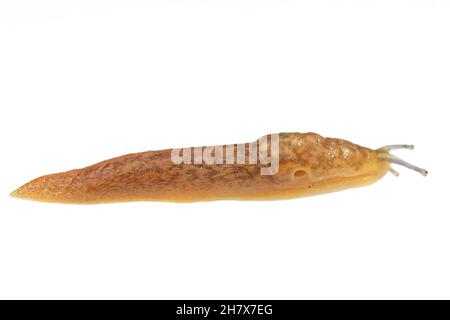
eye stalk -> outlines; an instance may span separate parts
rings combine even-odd
[[[375,150],[380,160],[387,161],[394,164],[400,165],[420,173],[421,175],[426,176],[428,175],[428,171],[411,164],[400,158],[390,153],[390,151],[401,149],[406,149],[413,150],[415,146],[411,145],[402,144],[398,145],[388,145],[381,148]],[[389,170],[394,176],[399,176],[399,173],[390,166]]]

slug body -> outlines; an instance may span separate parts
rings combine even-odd
[[[284,199],[334,191],[371,184],[385,175],[390,169],[391,163],[404,164],[388,152],[392,149],[411,146],[390,146],[374,150],[357,145],[345,140],[324,137],[313,133],[281,133],[276,135],[266,136],[252,144],[247,144],[197,148],[184,154],[183,159],[193,159],[193,163],[174,161],[174,154],[179,155],[171,149],[130,154],[108,160],[80,169],[43,176],[29,182],[12,193],[16,197],[48,202],[75,203],[96,203],[144,200],[186,202],[216,200],[263,200]],[[261,169],[270,167],[267,163],[249,161],[252,146],[266,147],[273,159],[277,151],[277,167],[271,174],[262,174]],[[223,151],[224,163],[210,163],[194,158],[199,155],[204,156],[206,150],[212,158]],[[226,160],[238,158],[239,151],[246,156],[237,163]],[[426,171],[408,164],[409,166],[425,175]]]

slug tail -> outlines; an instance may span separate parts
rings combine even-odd
[[[70,172],[59,173],[47,175],[37,178],[27,183],[10,193],[10,196],[22,199],[46,202],[70,202],[70,198],[72,194],[71,186],[76,176],[76,171],[68,171]]]

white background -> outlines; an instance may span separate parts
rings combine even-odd
[[[158,1],[0,1],[0,128],[2,153],[0,171],[0,298],[266,298],[450,298],[450,241],[448,116],[446,110],[450,105],[450,8],[444,1]],[[281,131],[312,131],[374,148],[393,143],[415,143],[416,151],[397,151],[400,156],[431,171],[427,178],[400,167],[400,178],[388,175],[372,186],[313,197],[282,201],[258,202],[218,202],[182,204],[144,202],[86,206],[37,203],[10,198],[9,192],[39,175],[81,167],[122,154],[156,149],[253,141],[261,135]]]

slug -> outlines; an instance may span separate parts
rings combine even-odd
[[[389,171],[398,177],[398,172],[391,168],[391,164],[401,165],[427,176],[427,171],[410,164],[390,153],[394,149],[413,149],[412,145],[390,145],[375,150],[357,145],[342,139],[326,138],[314,133],[281,133],[267,135],[251,143],[206,147],[161,150],[130,154],[108,160],[80,169],[42,176],[27,183],[10,194],[15,197],[47,202],[81,204],[148,200],[159,201],[187,202],[217,200],[265,200],[286,199],[329,192],[371,184],[381,178]]]

